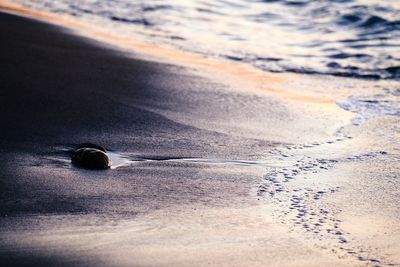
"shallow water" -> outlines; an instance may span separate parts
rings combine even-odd
[[[107,151],[107,154],[111,160],[111,169],[115,169],[123,167],[133,166],[138,163],[143,162],[147,162],[147,163],[164,161],[181,163],[202,164],[210,165],[215,164],[225,166],[251,167],[264,168],[282,168],[290,166],[287,162],[277,162],[273,164],[266,161],[258,160],[259,161],[243,160],[236,160],[217,158],[206,158],[186,157],[182,157],[148,156],[135,153],[130,153],[114,151]],[[39,165],[45,166],[49,164],[49,166],[64,167],[69,168],[73,166],[70,160],[70,154],[71,148],[65,146],[61,146],[50,157],[45,157],[45,161]]]
[[[250,1],[240,0],[198,0],[138,1],[120,0],[98,1],[94,0],[86,1],[67,0],[55,1],[13,0],[27,6],[73,17],[80,20],[101,26],[105,29],[129,36],[136,34],[135,38],[143,38],[147,41],[165,44],[209,57],[222,58],[231,61],[237,61],[254,66],[263,70],[282,72],[316,73],[342,76],[381,79],[400,79],[400,3],[396,0],[344,0],[324,1],[302,0],[254,0]]]

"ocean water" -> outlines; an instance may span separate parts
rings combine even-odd
[[[328,1],[302,0],[148,0],[58,0],[13,0],[31,8],[70,16],[89,23],[100,24],[106,29],[128,35],[136,33],[147,41],[172,46],[176,48],[210,57],[249,64],[263,70],[277,72],[289,72],[330,75],[372,79],[400,79],[400,0],[332,0]]]

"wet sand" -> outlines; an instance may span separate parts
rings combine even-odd
[[[70,30],[23,17],[1,13],[0,33],[2,38],[0,58],[1,62],[0,122],[3,126],[0,135],[1,206],[0,259],[9,266],[310,266],[352,266],[365,264],[357,257],[363,253],[353,248],[350,254],[336,236],[323,234],[328,230],[348,227],[338,222],[339,216],[307,218],[306,214],[321,206],[334,207],[334,202],[348,202],[345,197],[324,193],[329,190],[346,191],[341,187],[355,175],[347,172],[349,178],[320,183],[319,178],[303,181],[303,170],[334,166],[306,164],[328,152],[335,159],[353,151],[340,149],[343,142],[368,142],[374,135],[358,139],[344,131],[338,134],[337,129],[349,122],[355,115],[338,107],[335,101],[347,99],[342,90],[338,100],[326,92],[335,91],[322,81],[308,81],[306,77],[282,78],[284,82],[265,79],[245,80],[239,83],[232,77],[224,82],[218,74],[213,80],[203,67],[194,71],[192,66],[157,62],[143,54],[139,56],[75,34]],[[106,171],[88,171],[71,166],[66,150],[88,141],[100,144],[126,158],[130,164]],[[376,248],[378,256],[389,258],[388,263],[394,262],[399,256],[385,248],[387,239],[381,237],[381,245]],[[328,221],[316,237],[303,225],[315,219]],[[303,98],[291,87],[300,79],[304,78],[300,89],[313,96]],[[299,201],[307,202],[307,195],[320,194],[323,201],[299,205]],[[342,217],[355,210],[348,205],[341,203]],[[395,149],[390,152],[379,143],[379,149],[369,148],[375,152],[398,153]],[[324,93],[306,89],[317,85],[326,89]],[[298,224],[290,218],[294,212],[301,217]],[[397,188],[391,188],[395,194],[388,201],[397,200]],[[389,218],[398,208],[394,207],[385,214]],[[300,170],[295,164],[297,159],[305,167]],[[393,234],[399,229],[392,225],[388,231]],[[360,250],[372,251],[361,247],[370,241],[361,241]],[[370,265],[372,257],[364,259]],[[389,164],[396,164],[389,156]],[[392,173],[399,173],[395,165]],[[400,218],[390,217],[396,223]],[[262,83],[268,87],[256,87]]]

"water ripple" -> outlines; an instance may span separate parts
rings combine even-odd
[[[398,0],[339,0],[329,1],[293,0],[179,0],[126,1],[128,0],[88,1],[67,0],[53,1],[13,0],[31,7],[61,14],[69,15],[86,22],[102,25],[108,25],[108,29],[121,31],[128,35],[132,32],[139,33],[150,41],[174,45],[178,48],[208,56],[243,62],[267,71],[305,73],[376,79],[399,79],[400,57],[400,6]],[[271,57],[280,59],[278,61],[258,59]]]

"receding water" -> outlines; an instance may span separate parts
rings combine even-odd
[[[377,117],[390,116],[400,116],[400,108],[399,99],[396,97],[392,97],[388,94],[381,94],[377,95],[373,95],[366,97],[362,98],[355,96],[350,97],[345,101],[337,103],[342,109],[356,113],[358,114],[352,121],[352,125],[359,125],[363,122],[369,119]]]
[[[149,157],[141,156],[133,154],[125,153],[121,153],[114,151],[108,151],[107,153],[111,160],[112,164],[111,169],[115,169],[121,167],[132,165],[136,163],[143,162],[154,162],[167,161],[184,163],[185,162],[190,163],[213,164],[217,164],[229,166],[233,165],[247,167],[245,166],[253,167],[268,168],[285,167],[288,163],[277,163],[273,164],[262,161],[236,160],[223,159],[209,158],[202,158],[186,157],[188,158],[180,157],[155,157],[157,156]]]
[[[72,0],[53,1],[49,0],[13,0],[27,6],[73,17],[125,35],[138,34],[147,41],[171,45],[175,47],[206,56],[226,59],[252,65],[263,70],[282,72],[316,73],[340,76],[372,78],[377,79],[400,79],[400,0],[336,0],[326,1],[304,0],[158,0],[137,1],[121,0],[88,0],[84,1]]]

